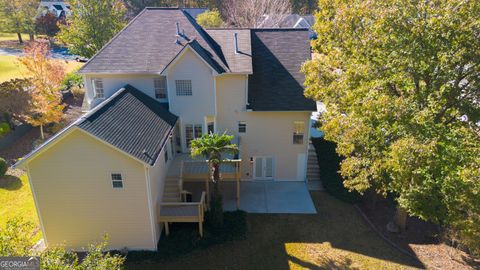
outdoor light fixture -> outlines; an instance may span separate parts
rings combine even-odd
[[[250,163],[253,164],[253,157],[250,157]]]

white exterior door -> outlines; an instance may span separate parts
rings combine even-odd
[[[269,180],[273,179],[274,171],[274,158],[272,157],[254,157],[254,179],[259,180]]]
[[[190,151],[190,147],[191,141],[202,136],[203,133],[201,124],[186,124],[185,127],[185,140],[184,144],[186,149],[185,153]]]

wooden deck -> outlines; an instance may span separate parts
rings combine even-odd
[[[204,213],[206,208],[205,203],[205,192],[202,192],[201,198],[199,202],[195,202],[161,203],[159,205],[159,222],[163,222],[165,226],[165,230],[167,237],[169,234],[169,223],[176,222],[188,222],[199,223],[199,232],[200,236],[203,236],[203,231]]]

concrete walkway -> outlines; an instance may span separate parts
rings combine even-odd
[[[242,181],[240,185],[241,187],[240,196],[240,209],[252,213],[266,213],[299,214],[316,214],[316,210],[305,182],[286,182],[264,181]],[[236,210],[235,182],[221,182],[220,188],[223,195],[224,210],[229,211]],[[184,189],[199,195],[205,188],[205,184],[198,182],[195,183],[189,182],[184,184]]]

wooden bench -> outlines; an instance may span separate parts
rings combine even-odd
[[[203,238],[203,230],[204,214],[206,207],[205,203],[205,199],[206,193],[202,192],[201,198],[199,202],[189,202],[167,203],[159,203],[159,222],[164,222],[166,235],[169,236],[169,222],[184,222],[199,223],[199,233]]]

